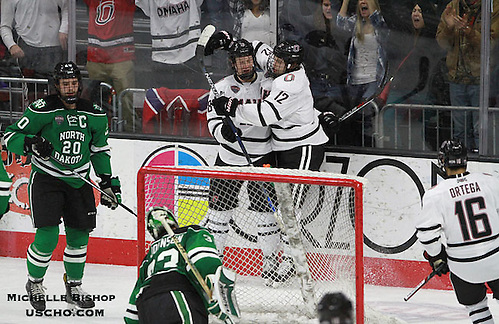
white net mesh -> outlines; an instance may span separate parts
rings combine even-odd
[[[164,172],[144,173],[144,192],[139,192],[139,217],[143,217],[145,211],[151,206],[165,206],[173,210],[181,226],[200,224],[212,231],[226,267],[233,269],[238,273],[236,288],[238,302],[243,315],[240,322],[255,323],[263,313],[268,323],[269,314],[275,314],[278,323],[306,323],[302,315],[315,316],[315,305],[326,292],[343,291],[354,303],[354,311],[364,305],[356,305],[363,297],[362,288],[356,287],[356,278],[362,282],[362,244],[356,250],[356,245],[362,232],[356,234],[355,228],[362,220],[361,198],[362,184],[359,179],[342,175],[304,171],[245,167],[234,168],[224,167],[208,168],[198,167],[177,169],[165,167]],[[152,240],[147,233],[146,240]],[[277,182],[286,183],[280,186]]]

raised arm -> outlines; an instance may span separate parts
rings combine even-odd
[[[338,14],[342,16],[343,17],[347,17],[347,14],[349,3],[350,0],[343,0],[340,10]]]

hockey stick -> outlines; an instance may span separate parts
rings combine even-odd
[[[160,221],[170,237],[171,237],[175,245],[188,266],[192,271],[194,275],[198,282],[201,286],[208,297],[208,301],[212,299],[212,292],[196,267],[192,262],[189,257],[184,247],[180,243],[180,242],[173,231],[170,225],[166,220],[165,216],[158,216],[160,217],[153,217]]]
[[[437,268],[437,269],[434,270],[424,279],[405,297],[404,296],[404,301],[407,301],[415,294],[425,285],[436,275],[438,271],[439,271],[446,265],[445,263],[441,263]]]
[[[120,206],[132,214],[137,218],[137,214],[131,209],[122,203],[115,200],[116,199],[104,191],[88,179],[83,176],[72,169],[72,167],[64,163],[57,160],[52,156],[49,158],[63,166],[74,175],[82,180],[98,191],[103,195],[104,195],[110,199],[110,200],[114,201]],[[43,160],[39,155],[33,152],[34,155]]]
[[[204,53],[205,47],[210,38],[214,33],[217,29],[212,25],[207,25],[203,30],[197,44],[196,51],[196,56],[200,64],[200,67],[209,85],[211,90],[216,98],[220,97],[220,94],[217,89],[215,84],[210,75],[207,71],[206,67],[204,63]],[[241,150],[247,161],[249,166],[254,166],[253,162],[252,162],[248,152],[231,118],[226,116],[226,121],[235,135],[236,139]],[[274,214],[278,212],[270,196],[263,186],[262,183],[262,190],[267,197],[267,200],[271,209]]]
[[[29,105],[28,88],[27,83],[25,82],[21,82],[22,90],[23,105],[23,109]],[[18,69],[22,79],[24,80],[25,78],[24,74],[20,65],[19,58],[16,59]]]
[[[205,281],[197,268],[190,259],[184,247],[180,243],[173,230],[166,220],[166,216],[154,216],[154,218],[160,221],[166,230],[168,234],[172,239],[179,252],[186,263],[190,268],[196,279],[203,289],[206,294],[208,298],[207,297],[208,304],[212,299],[212,292]],[[224,321],[224,323],[229,324],[233,324],[234,322],[229,314],[225,313],[227,317]]]
[[[207,71],[206,67],[204,63],[204,50],[207,43],[210,38],[214,33],[217,29],[212,25],[207,25],[203,30],[201,35],[198,41],[196,49],[196,56],[200,64],[201,69],[209,85],[211,90],[216,98],[220,98],[220,94],[217,89],[215,84],[210,75]],[[249,155],[235,126],[231,118],[227,116],[225,119],[230,127],[234,133],[239,146],[247,161],[249,166],[254,166]]]
[[[389,78],[385,77],[387,76],[387,70],[389,69],[385,69],[385,74],[381,83],[377,91],[374,93],[367,99],[363,102],[358,105],[341,116],[338,121],[342,122],[350,117],[370,104],[374,102],[375,104],[375,99],[381,95],[385,90],[388,90],[393,79],[393,76]]]
[[[415,88],[408,93],[406,94],[394,101],[395,104],[401,103],[420,92],[421,91],[425,88],[427,80],[428,80],[428,71],[425,72],[427,73],[422,72],[419,76],[418,82]]]

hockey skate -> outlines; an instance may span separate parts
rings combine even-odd
[[[66,302],[81,308],[92,308],[96,305],[92,299],[92,296],[87,293],[82,289],[81,285],[82,285],[81,281],[68,281],[66,273],[63,277],[66,289]]]
[[[43,285],[43,278],[38,281],[32,281],[28,279],[26,286],[26,291],[27,291],[30,303],[33,308],[38,311],[43,311],[46,309],[45,290],[46,289]]]

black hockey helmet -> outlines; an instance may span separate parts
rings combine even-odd
[[[343,293],[338,292],[336,293],[329,293],[323,296],[318,304],[317,309],[319,319],[319,323],[324,324],[332,324],[336,323],[341,324],[353,324],[352,303]]]
[[[283,60],[285,64],[285,69],[284,73],[291,72],[299,69],[300,65],[303,61],[304,54],[304,50],[302,46],[296,41],[292,40],[284,40],[274,47],[273,52],[271,56],[268,61],[268,70],[273,77],[278,77],[274,70],[275,60],[275,56]]]
[[[55,66],[53,76],[55,81],[56,89],[58,93],[62,100],[69,104],[73,104],[77,101],[82,90],[82,79],[80,71],[77,65],[74,62],[71,61],[67,62],[60,62]],[[72,96],[70,97],[66,96],[62,96],[59,89],[60,85],[60,79],[71,79],[76,78],[79,83],[78,92],[76,96]]]
[[[251,43],[243,38],[238,40],[234,41],[228,50],[229,58],[231,62],[232,68],[234,72],[240,79],[245,80],[251,79],[254,75],[256,70],[255,69],[255,60],[254,49]],[[251,56],[253,60],[253,69],[249,72],[238,74],[238,71],[236,69],[236,58],[242,57],[246,57]]]
[[[303,61],[304,51],[303,47],[296,41],[287,41],[285,40],[275,46],[273,51],[274,55],[284,60],[286,68],[287,73],[291,69],[293,65],[299,66]]]
[[[160,220],[161,217],[164,217],[167,223],[174,229],[179,227],[177,222],[172,211],[166,207],[162,206],[150,207],[146,214],[147,230],[155,240],[159,239],[167,233],[165,228]]]
[[[460,140],[455,139],[453,140],[447,140],[443,142],[439,150],[438,157],[438,165],[444,172],[446,167],[450,168],[459,167],[467,167],[467,150]]]

